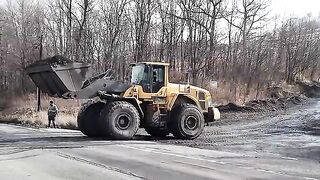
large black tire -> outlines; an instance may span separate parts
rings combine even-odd
[[[155,113],[154,111],[150,120],[149,119],[145,121],[145,127],[144,127],[146,132],[152,136],[155,137],[161,138],[166,137],[169,133],[169,131],[167,130],[160,129],[160,111],[156,111]]]
[[[77,118],[78,129],[84,134],[88,136],[89,137],[96,137],[101,135],[101,131],[99,127],[99,117],[100,113],[103,108],[105,104],[106,103],[100,102],[96,102],[92,100],[90,100],[85,103],[84,103],[79,111]]]
[[[158,137],[161,138],[165,137],[170,133],[166,130],[163,130],[159,128],[151,127],[145,127],[145,131],[149,134],[154,137]]]
[[[189,140],[197,138],[203,132],[205,121],[204,122],[204,117],[202,113],[197,106],[191,104],[185,103],[174,108],[171,114],[169,125],[170,132],[177,138],[182,139],[189,139]]]
[[[137,110],[133,105],[128,102],[122,101],[115,101],[107,104],[103,109],[100,114],[100,118],[99,120],[100,126],[103,130],[103,135],[109,138],[116,139],[132,139],[134,135],[135,135],[139,128],[140,120],[139,112]]]

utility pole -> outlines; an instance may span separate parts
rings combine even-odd
[[[39,47],[38,45],[39,49],[39,60],[42,60],[43,56],[43,37],[41,29],[40,14],[41,14],[40,11],[39,7],[40,9],[39,0],[38,2],[37,15],[37,19],[38,31],[37,33],[39,37]],[[37,111],[39,112],[41,109],[41,91],[37,86]]]
[[[0,87],[2,91],[2,87],[4,90],[6,86],[5,75],[6,77],[5,68],[5,62],[3,56],[2,38],[3,32],[3,25],[1,25],[0,26],[0,64],[1,62],[0,69],[1,76],[0,81]],[[0,19],[0,24],[5,20],[1,19]]]
[[[41,109],[41,91],[37,86],[37,111],[39,112]],[[40,38],[40,42],[39,46],[40,44],[39,55],[39,60],[43,59],[42,58],[43,52],[43,45],[42,47],[43,42],[42,44],[43,39],[43,35],[41,35]]]

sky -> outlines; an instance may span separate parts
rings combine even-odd
[[[275,15],[279,15],[282,17],[287,17],[291,15],[299,17],[305,16],[309,13],[311,13],[313,17],[318,17],[320,12],[320,0],[271,0],[271,4],[270,8],[271,10],[271,14]]]
[[[320,12],[320,0],[268,0],[271,2],[270,9],[270,15],[278,15],[281,17],[287,17],[291,15],[298,17],[306,16],[310,12],[314,17],[318,17]],[[7,0],[0,0],[0,5],[4,5]],[[8,0],[11,1],[16,1],[14,0]]]

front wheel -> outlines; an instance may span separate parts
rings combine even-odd
[[[100,112],[103,108],[105,104],[102,102],[96,102],[92,100],[90,100],[83,104],[78,114],[77,119],[77,123],[78,127],[81,132],[89,137],[96,137],[101,135],[100,129],[98,125],[99,116]]]
[[[140,120],[139,112],[137,110],[133,105],[128,102],[124,101],[115,101],[107,104],[103,109],[100,114],[100,118],[99,120],[100,126],[103,130],[103,135],[114,139],[132,139],[138,130],[139,126]]]
[[[169,126],[171,132],[176,138],[185,139],[194,139],[198,137],[203,132],[205,121],[204,122],[204,117],[202,113],[196,105],[185,103],[174,108],[171,114]]]

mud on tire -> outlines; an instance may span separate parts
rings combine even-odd
[[[202,132],[204,128],[204,117],[202,113],[196,105],[185,103],[174,108],[171,114],[169,125],[170,132],[177,138],[182,139],[194,139],[198,137]]]
[[[99,122],[100,126],[103,130],[103,135],[110,138],[117,139],[132,139],[138,130],[140,122],[140,118],[139,113],[135,107],[131,104],[129,102],[121,101],[115,101],[107,104],[103,109],[100,114]]]
[[[77,118],[77,122],[79,130],[84,134],[90,137],[96,137],[101,135],[101,131],[98,124],[100,112],[103,108],[105,104],[102,102],[96,102],[92,100],[90,100],[85,103],[84,103],[79,111]]]

